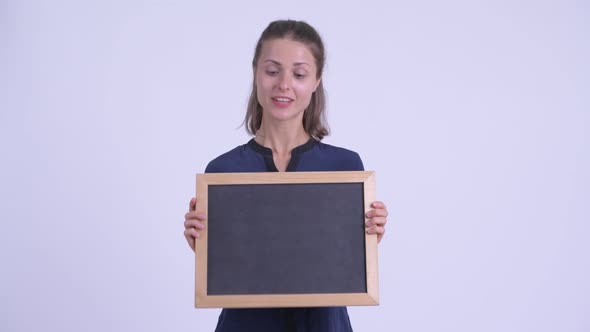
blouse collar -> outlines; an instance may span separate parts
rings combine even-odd
[[[294,148],[291,152],[291,157],[301,154],[309,150],[314,146],[317,141],[313,138],[309,138],[307,142]],[[260,154],[268,155],[272,156],[272,149],[271,149],[260,144],[253,138],[248,142],[249,146],[257,152],[262,153]]]

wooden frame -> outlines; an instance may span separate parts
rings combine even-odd
[[[208,242],[208,226],[200,234],[200,238],[196,239],[195,308],[213,308],[217,307],[234,308],[293,307],[363,305],[379,305],[379,300],[377,247],[377,234],[365,234],[366,293],[352,293],[288,294],[207,295]],[[370,204],[375,201],[375,177],[372,171],[343,171],[339,172],[284,172],[262,173],[217,173],[197,174],[197,210],[202,211],[208,216],[208,185],[256,184],[351,183],[362,183],[364,194],[364,212],[371,210]]]

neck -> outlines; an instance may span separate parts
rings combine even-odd
[[[287,123],[270,124],[265,122],[263,118],[260,128],[255,137],[256,142],[265,147],[270,148],[273,152],[273,154],[284,155],[289,155],[294,148],[307,142],[310,137],[305,131],[300,121],[298,126],[294,126]]]

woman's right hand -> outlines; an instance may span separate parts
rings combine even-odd
[[[184,231],[184,235],[189,245],[194,252],[195,250],[195,240],[201,236],[199,232],[205,228],[204,222],[206,218],[205,214],[200,212],[196,212],[196,206],[197,200],[194,196],[189,203],[189,211],[185,215],[185,220],[184,225],[185,229]]]

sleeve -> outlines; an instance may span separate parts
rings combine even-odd
[[[207,165],[205,169],[205,173],[221,173],[230,172],[231,168],[232,160],[226,156],[222,155],[210,161]]]
[[[205,173],[219,173],[222,171],[220,171],[218,166],[215,162],[215,160],[211,160],[207,165],[205,169]]]
[[[354,153],[352,166],[353,170],[360,171],[365,171],[364,166],[359,154],[355,152]]]

